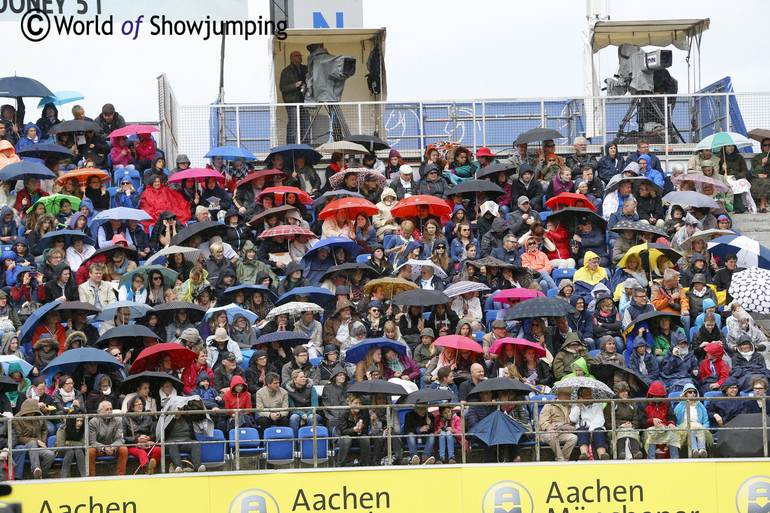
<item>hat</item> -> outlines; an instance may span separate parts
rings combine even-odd
[[[371,373],[372,372],[380,372],[380,369],[374,364],[373,364],[366,370],[367,374]]]
[[[222,360],[236,361],[236,357],[235,354],[229,351],[223,351],[222,354]]]
[[[324,357],[333,352],[339,352],[339,348],[336,345],[332,344],[327,344],[324,349],[323,355]]]
[[[193,328],[186,328],[180,336],[181,339],[187,341],[201,341],[200,335],[197,329]]]
[[[493,329],[494,328],[507,328],[507,325],[505,321],[503,320],[494,320],[491,325]]]
[[[412,174],[412,169],[410,165],[405,164],[400,166],[399,171],[401,174],[410,175]]]
[[[344,285],[340,285],[336,287],[335,291],[335,295],[343,295],[347,296],[351,293],[350,292],[347,286]]]
[[[628,278],[624,281],[623,285],[623,289],[638,289],[642,288],[639,282],[634,278]]]
[[[176,158],[176,163],[178,164],[185,163],[189,164],[191,163],[187,155],[185,154],[179,154]]]
[[[701,164],[701,168],[710,167],[715,167],[715,166],[714,162],[709,159],[705,159]]]
[[[368,310],[372,308],[377,308],[382,309],[383,307],[382,301],[378,299],[375,299],[368,304],[367,309]]]
[[[587,216],[583,216],[578,219],[578,225],[584,225],[591,222],[591,221]]]
[[[121,242],[125,243],[127,247],[127,241],[124,235],[119,233],[113,236],[111,240],[111,245],[116,245]]]
[[[520,205],[526,203],[530,203],[530,202],[529,198],[525,195],[523,195],[518,198],[518,202],[516,202]]]
[[[425,328],[421,331],[420,335],[421,337],[426,336],[436,339],[435,338],[434,330],[431,328]]]
[[[698,283],[707,284],[706,279],[704,274],[702,273],[695,273],[691,281],[691,283]]]
[[[529,173],[534,173],[534,171],[531,166],[528,163],[524,162],[519,168],[519,175],[521,175],[528,172]]]
[[[616,394],[620,392],[621,391],[630,391],[630,388],[627,382],[623,381],[619,381],[614,385],[613,390]]]
[[[253,360],[257,360],[260,358],[267,357],[267,355],[266,351],[262,350],[257,350],[252,354],[251,359]]]
[[[214,340],[218,342],[225,342],[229,341],[230,338],[227,332],[224,328],[218,327],[215,332],[214,336]]]
[[[474,156],[479,157],[496,157],[496,155],[491,152],[491,150],[487,147],[481,147],[474,155]]]

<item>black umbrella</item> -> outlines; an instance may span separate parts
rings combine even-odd
[[[631,388],[635,390],[640,398],[646,396],[649,386],[642,377],[630,369],[614,363],[592,364],[590,371],[596,379],[603,382],[611,388],[614,386],[614,376],[616,372],[621,371],[625,372],[628,376],[626,380]]]
[[[174,315],[179,310],[186,310],[188,315],[188,321],[194,324],[196,324],[200,322],[205,314],[206,310],[195,304],[187,302],[177,301],[173,301],[160,304],[154,307],[153,310],[160,315]]]
[[[632,177],[623,177],[609,184],[605,190],[605,195],[618,190],[621,183],[630,182],[635,190],[638,190],[639,186],[643,184],[654,189],[658,197],[663,196],[663,188],[659,186],[646,177],[636,176]]]
[[[110,339],[129,339],[136,342],[141,343],[141,339],[148,338],[153,338],[162,342],[159,336],[147,327],[139,324],[131,324],[114,327],[108,330],[96,341],[95,345],[98,347],[103,348],[107,347]]]
[[[75,156],[72,152],[61,146],[55,144],[45,143],[39,143],[26,146],[16,152],[18,156],[25,157],[29,157],[43,159],[50,157],[57,157],[62,159]]]
[[[499,172],[505,172],[509,176],[516,171],[516,167],[511,164],[500,162],[496,162],[478,170],[475,177],[477,179],[481,179],[486,177],[490,177],[495,178]]]
[[[516,393],[523,393],[528,394],[534,390],[520,381],[515,379],[502,377],[497,377],[484,380],[479,383],[470,391],[468,395],[479,394],[482,392],[497,392],[508,391]]]
[[[49,134],[53,135],[61,133],[74,132],[83,132],[92,130],[101,131],[100,125],[92,121],[75,119],[76,120],[69,120],[58,123],[49,129]]]
[[[409,290],[395,295],[391,304],[409,306],[431,306],[439,304],[447,304],[452,300],[442,292],[434,290],[420,289]]]
[[[359,262],[350,262],[330,267],[324,274],[321,279],[322,282],[337,272],[345,272],[357,270],[362,270],[365,276],[373,279],[381,277],[379,272],[365,262],[357,263]]]
[[[590,209],[577,207],[568,207],[552,212],[548,215],[548,219],[554,219],[559,221],[566,227],[575,227],[585,219],[589,220],[593,225],[597,225],[602,229],[606,229],[607,225],[607,221],[598,214]]]
[[[639,315],[637,318],[633,319],[633,324],[629,325],[626,329],[627,332],[633,331],[635,326],[643,322],[647,322],[649,326],[649,321],[655,319],[662,317],[669,317],[674,325],[681,325],[681,319],[680,315],[669,312],[665,312],[653,310],[652,311]]]
[[[13,392],[18,390],[18,383],[13,380],[13,379],[6,375],[0,375],[0,392]]]
[[[104,254],[109,262],[109,254],[119,249],[124,251],[127,259],[138,262],[139,260],[138,252],[135,248],[131,247],[125,247],[118,245],[109,245],[101,248],[95,251],[87,260],[82,263],[85,264],[93,259],[97,255]]]
[[[737,416],[730,421],[724,424],[723,428],[741,428],[736,430],[728,429],[719,432],[717,446],[720,456],[725,457],[739,458],[744,457],[764,457],[762,425],[762,413],[756,413],[746,414],[744,413]],[[766,417],[766,426],[769,426],[767,438],[770,441],[770,417]]]
[[[436,402],[442,402],[451,401],[456,402],[458,399],[453,393],[447,390],[437,389],[426,388],[413,392],[399,399],[396,403],[405,404],[418,404]]]
[[[401,385],[380,379],[376,380],[366,380],[355,383],[348,388],[347,393],[374,394],[378,393],[385,394],[390,396],[395,395],[403,396],[408,394],[406,391]]]
[[[492,182],[485,180],[480,180],[476,179],[463,182],[449,189],[446,194],[449,196],[455,194],[461,194],[483,192],[489,195],[498,195],[506,193],[500,186]]]
[[[520,134],[514,142],[513,145],[515,146],[526,143],[555,139],[559,139],[563,137],[557,130],[539,127],[527,131]]]
[[[227,233],[227,228],[224,224],[214,221],[208,220],[189,224],[172,238],[171,245],[182,245],[198,234],[204,241],[218,235],[224,237]]]
[[[16,76],[0,77],[0,97],[41,97],[52,96],[53,94],[48,88],[38,81],[32,78]]]
[[[650,233],[668,238],[668,234],[662,229],[643,221],[635,221],[621,220],[609,230],[616,233],[620,233],[626,230],[631,230]]]
[[[66,311],[70,312],[75,311],[83,311],[87,313],[99,313],[100,310],[93,305],[92,304],[79,301],[65,301],[67,302],[62,302],[56,306],[53,310],[60,311]]]
[[[387,149],[391,148],[386,142],[375,136],[360,134],[346,136],[343,140],[357,143],[369,149],[370,153],[376,151]]]
[[[177,378],[167,373],[154,371],[145,371],[140,373],[131,375],[122,382],[120,386],[120,392],[124,394],[129,394],[135,392],[140,383],[145,381],[150,383],[150,387],[153,392],[158,390],[163,382],[170,381],[180,394],[182,395],[184,386],[183,382]]]
[[[555,297],[537,297],[527,300],[521,301],[512,307],[504,320],[516,320],[540,317],[561,317],[570,314],[576,313],[576,309],[567,301],[561,298]]]

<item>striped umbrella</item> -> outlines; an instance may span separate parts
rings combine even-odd
[[[318,236],[308,229],[300,226],[292,225],[280,225],[282,226],[277,226],[264,231],[257,237],[261,240],[268,239],[276,236],[293,237],[301,235],[305,235],[312,238],[316,238]]]
[[[469,292],[473,292],[490,290],[490,288],[484,284],[470,281],[459,281],[451,285],[444,290],[444,293],[450,298],[462,295]]]
[[[740,235],[724,235],[708,242],[708,249],[711,253],[724,259],[727,254],[732,253],[737,254],[739,267],[758,267],[764,269],[770,269],[770,249],[763,246],[757,241],[748,237]]]
[[[719,132],[706,137],[699,142],[694,151],[698,151],[704,149],[710,149],[714,151],[718,151],[724,147],[733,145],[739,148],[752,146],[752,141],[742,134],[724,131],[725,132]]]

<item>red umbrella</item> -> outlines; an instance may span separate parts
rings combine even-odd
[[[391,214],[395,217],[402,217],[417,216],[418,212],[418,206],[428,206],[430,214],[440,216],[451,213],[452,210],[445,201],[437,197],[426,195],[414,195],[399,201],[392,207]]]
[[[557,206],[565,207],[571,207],[588,208],[589,210],[596,211],[596,207],[583,195],[578,193],[563,192],[551,198],[545,202],[545,205],[553,210],[558,210]]]
[[[323,220],[335,216],[337,211],[344,210],[348,210],[348,219],[354,219],[359,212],[364,212],[368,217],[376,214],[380,211],[373,203],[368,200],[362,198],[346,197],[334,201],[323,208],[319,215],[319,219]]]
[[[282,226],[277,226],[264,231],[257,237],[260,239],[268,239],[276,236],[293,237],[301,235],[305,235],[312,238],[317,238],[317,235],[308,229],[300,226],[290,225],[280,225]]]
[[[283,203],[284,194],[291,193],[296,194],[302,203],[308,205],[312,203],[312,199],[309,194],[295,187],[281,186],[279,187],[269,187],[265,189],[257,196],[256,201],[260,201],[262,196],[266,194],[274,194],[276,199],[276,203]]]
[[[281,177],[284,179],[288,179],[288,176],[284,172],[277,169],[270,169],[268,170],[253,171],[249,173],[242,179],[236,183],[235,188],[239,187],[244,184],[248,183],[258,178],[262,177],[266,179],[273,177]]]
[[[175,370],[180,370],[192,364],[197,358],[198,354],[176,343],[171,342],[157,344],[144,349],[132,364],[130,370],[131,374],[134,374],[145,371],[152,371],[156,369],[160,358],[165,355],[171,356],[172,360],[172,368]]]
[[[147,125],[138,125],[132,124],[116,130],[110,133],[107,137],[110,138],[117,137],[121,136],[128,137],[132,135],[143,134],[149,134],[155,132],[160,132],[157,128]]]
[[[438,338],[434,341],[434,345],[439,346],[453,348],[459,351],[471,351],[480,353],[483,352],[482,346],[478,343],[466,337],[459,335],[447,335]]]
[[[496,302],[507,303],[509,299],[527,300],[536,297],[544,297],[545,295],[541,292],[526,288],[514,288],[501,291],[493,297],[493,301]]]
[[[534,349],[536,358],[542,358],[546,357],[546,349],[534,342],[528,340],[517,338],[506,337],[496,340],[495,342],[490,348],[489,352],[499,356],[503,351],[505,345],[513,345],[519,347],[523,353],[525,349],[530,348]]]
[[[194,179],[198,183],[203,183],[209,177],[215,178],[220,185],[224,185],[225,180],[223,175],[214,169],[204,168],[189,168],[189,169],[177,172],[171,176],[168,180],[169,183],[181,183],[187,179]]]

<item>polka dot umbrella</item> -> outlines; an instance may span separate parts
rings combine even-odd
[[[767,291],[770,290],[770,270],[753,267],[733,274],[729,290],[730,295],[742,305],[745,310],[759,313],[770,314],[770,296]]]

